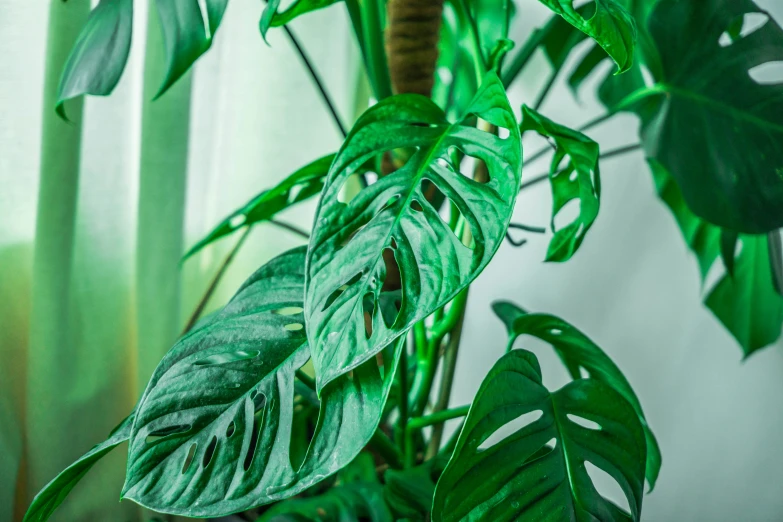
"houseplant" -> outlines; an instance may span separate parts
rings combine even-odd
[[[564,263],[576,252],[597,215],[600,198],[599,146],[582,133],[620,111],[634,111],[642,121],[642,139],[661,198],[671,207],[705,274],[720,255],[728,273],[709,292],[706,302],[749,354],[776,339],[780,326],[778,219],[780,111],[776,86],[757,84],[748,69],[781,57],[781,31],[772,19],[751,31],[744,16],[759,11],[752,2],[662,0],[658,2],[597,2],[576,10],[567,2],[545,2],[557,15],[512,52],[505,37],[512,6],[506,2],[450,2],[444,6],[403,2],[346,2],[377,103],[358,119],[339,152],[306,166],[226,219],[197,249],[239,228],[272,218],[280,209],[321,194],[308,249],[290,251],[261,268],[222,311],[194,325],[161,363],[133,414],[107,440],[57,478],[34,502],[28,519],[44,519],[95,459],[123,440],[131,440],[124,496],[160,511],[207,517],[275,503],[264,518],[298,512],[307,519],[328,515],[325,505],[360,518],[502,519],[499,508],[511,518],[558,519],[565,512],[583,518],[585,509],[601,520],[640,517],[643,480],[654,486],[661,458],[636,396],[618,369],[588,338],[557,317],[527,313],[508,302],[495,305],[511,336],[534,335],[552,344],[575,380],[552,395],[541,384],[536,360],[526,351],[510,351],[489,373],[471,408],[447,409],[468,287],[507,235],[517,191],[539,180],[522,178],[520,133],[537,133],[550,139],[555,152],[548,178],[553,189],[553,237],[546,260]],[[575,87],[607,56],[618,71],[604,80],[599,91],[608,115],[573,131],[537,113],[546,91],[517,117],[504,92],[535,50],[542,47],[557,71],[573,47],[588,37],[596,42],[568,78]],[[119,78],[128,48],[130,1],[102,1],[96,9],[63,74],[62,97],[108,93]],[[227,2],[180,2],[160,0],[158,6],[170,59],[162,93],[208,48]],[[628,497],[629,516],[593,492],[585,461],[602,468],[616,479]],[[283,13],[270,4],[261,22],[262,34],[324,3],[297,2]],[[554,217],[572,199],[579,201],[579,216],[566,227],[554,227]],[[489,448],[493,432],[522,415],[529,423]],[[458,439],[441,441],[443,420],[467,416]],[[750,301],[764,313],[746,313]]]

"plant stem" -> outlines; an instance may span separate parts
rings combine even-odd
[[[403,453],[406,464],[409,457],[409,449],[404,440],[404,436],[407,429],[408,415],[409,415],[408,406],[408,385],[407,381],[408,367],[408,357],[407,348],[405,345],[401,351],[400,360],[398,364],[399,386],[400,391],[399,404],[399,417],[396,434],[397,444],[403,447]]]
[[[424,416],[411,418],[408,424],[408,428],[410,431],[423,428],[434,424],[441,423],[455,418],[464,417],[468,414],[470,405],[466,405],[455,408],[448,409]]]
[[[398,448],[380,428],[378,428],[373,435],[368,444],[370,446],[389,464],[389,466],[397,469],[402,468],[402,456]]]
[[[640,144],[633,144],[608,151],[605,153],[599,155],[599,159],[604,160],[608,159],[641,149],[642,145]],[[520,187],[520,191],[527,189],[549,178],[550,173],[542,173],[521,184]]]
[[[554,70],[550,75],[548,80],[539,94],[533,106],[533,110],[538,111],[543,104],[547,96],[553,87],[558,76],[558,70]]]
[[[308,232],[294,225],[282,221],[271,219],[268,222],[279,227],[287,230],[305,239],[309,240],[310,236]]]
[[[313,81],[319,90],[320,94],[332,117],[334,122],[343,138],[347,138],[347,131],[338,114],[335,106],[322,81],[318,74],[315,70],[308,57],[295,35],[286,25],[282,25],[283,29],[291,42],[296,49],[303,63],[306,67]]]
[[[183,331],[183,335],[191,330],[200,318],[205,308],[230,264],[236,255],[239,249],[251,232],[252,227],[248,226],[224,260],[198,304],[196,308],[190,317]]]
[[[304,384],[309,388],[314,391],[316,391],[316,385],[315,380],[305,373],[301,369],[297,369],[295,373],[296,377]]]

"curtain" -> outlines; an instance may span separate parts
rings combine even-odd
[[[0,501],[0,521],[20,519],[32,496],[61,470],[102,439],[129,413],[159,360],[178,336],[237,237],[228,238],[180,265],[182,254],[228,213],[307,162],[338,149],[341,139],[293,49],[279,31],[272,31],[267,46],[256,29],[264,5],[254,0],[232,0],[212,47],[191,72],[158,101],[151,101],[163,78],[163,49],[156,11],[141,0],[135,2],[133,48],[121,81],[111,97],[69,102],[65,107],[71,122],[64,122],[53,112],[61,67],[92,6],[87,0],[0,1],[2,79],[0,85],[2,115],[0,153]],[[356,83],[356,52],[344,8],[339,6],[303,19],[294,25],[345,117],[352,116],[352,95]],[[97,464],[62,505],[53,520],[135,520],[141,515],[131,502],[117,503],[124,475],[125,445]],[[252,232],[210,300],[207,312],[225,302],[247,276],[274,254],[303,242],[295,236],[260,225]],[[313,205],[286,214],[288,221],[309,229]]]

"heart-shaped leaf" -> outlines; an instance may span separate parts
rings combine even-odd
[[[64,102],[72,98],[87,94],[104,96],[110,94],[119,81],[128,58],[131,44],[133,15],[133,0],[101,0],[91,13],[70,54],[63,70],[57,95],[58,101],[56,109],[62,118],[66,117],[64,110]]]
[[[295,495],[350,463],[371,438],[379,422],[392,378],[401,343],[384,351],[381,367],[374,358],[323,389],[318,424],[301,467],[292,465],[289,449],[294,421],[294,372],[307,362],[309,355],[301,312],[304,280],[305,248],[297,248],[273,260],[252,275],[225,308],[180,340],[160,362],[139,404],[131,435],[127,473],[123,496],[157,511],[198,517],[221,516]]]
[[[549,177],[553,196],[553,206],[551,226],[555,234],[549,245],[546,261],[566,261],[575,253],[598,214],[600,202],[599,146],[596,142],[579,132],[554,122],[524,105],[522,113],[521,133],[532,130],[554,142],[556,148],[550,167]],[[555,226],[555,217],[570,202],[578,199],[580,211],[574,221],[558,230]],[[570,158],[564,169],[559,166],[565,157]]]
[[[767,236],[740,234],[737,240],[742,244],[738,255],[736,251],[724,254],[732,257],[733,276],[727,272],[708,292],[704,303],[739,342],[746,356],[774,342],[779,338],[783,321],[783,298],[775,290],[767,240]],[[720,254],[722,230],[698,217],[690,211],[676,182],[663,166],[654,160],[649,160],[650,165],[659,195],[672,212],[690,249],[694,252],[699,263],[702,279],[705,280],[710,269]]]
[[[474,400],[452,457],[437,485],[433,507],[433,521],[551,521],[586,520],[614,521],[639,520],[642,503],[645,461],[645,441],[642,427],[632,406],[613,388],[596,379],[577,379],[552,394],[543,386],[538,361],[532,353],[516,349],[503,356],[495,365],[483,382]],[[587,462],[604,471],[621,486],[630,507],[630,515],[599,494],[588,472]],[[493,445],[491,438],[497,431],[522,417],[529,422]]]
[[[518,338],[523,335],[529,335],[540,339],[550,344],[564,364],[573,379],[581,379],[583,370],[593,379],[598,380],[611,387],[621,395],[634,409],[644,430],[646,442],[646,453],[647,457],[645,474],[651,490],[654,488],[662,463],[661,453],[655,437],[647,422],[638,399],[626,378],[605,352],[574,326],[559,318],[548,314],[530,314],[513,303],[501,301],[493,303],[493,310],[505,324],[509,334],[508,349],[510,350]]]
[[[95,446],[88,452],[64,470],[50,482],[36,495],[23,518],[23,522],[46,522],[80,480],[84,477],[94,464],[118,445],[128,440],[130,436],[134,413],[132,413],[116,427],[105,441]]]
[[[320,193],[323,187],[324,179],[335,156],[331,154],[316,160],[294,172],[274,187],[260,193],[239,209],[226,218],[186,253],[183,259],[190,257],[211,243],[244,227],[270,220],[279,212],[289,207],[306,200]]]
[[[592,13],[585,8],[579,9],[574,8],[572,0],[538,0],[557,14],[578,30],[594,39],[617,64],[619,74],[629,70],[634,61],[634,50],[636,42],[636,25],[634,19],[618,1],[612,0],[596,0],[588,6]]]
[[[476,116],[508,132],[505,139],[462,122],[451,123],[430,99],[417,95],[399,95],[382,101],[364,113],[353,128],[331,167],[317,212],[308,252],[305,315],[319,389],[373,356],[416,323],[444,305],[476,277],[489,262],[504,238],[520,183],[521,165],[521,145],[518,127],[500,81],[494,73],[489,73],[464,117]],[[346,181],[369,159],[402,148],[408,159],[403,166],[364,189],[346,204],[338,198]],[[396,318],[379,313],[387,262],[398,264],[402,294]],[[440,191],[458,212],[463,232],[458,237],[425,197],[425,191]],[[459,151],[486,165],[489,179],[476,181],[461,172],[452,159]],[[365,323],[365,312],[371,319]]]

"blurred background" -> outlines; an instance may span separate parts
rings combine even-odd
[[[62,64],[87,12],[87,0],[47,1],[0,0],[0,319],[0,521],[19,520],[34,494],[60,471],[99,441],[131,410],[159,359],[176,339],[237,236],[225,239],[180,265],[181,254],[233,210],[311,160],[336,150],[342,140],[295,53],[280,31],[270,31],[268,47],[256,29],[264,5],[258,0],[231,0],[213,47],[187,76],[158,101],[151,101],[163,75],[162,45],[156,18],[142,1],[135,2],[133,46],[130,61],[113,96],[67,105],[73,121],[65,124],[54,113],[54,95]],[[775,345],[743,361],[738,345],[704,306],[698,268],[668,210],[658,200],[641,151],[603,162],[601,213],[575,258],[564,264],[543,264],[548,236],[534,236],[520,249],[504,243],[490,268],[473,284],[452,405],[468,403],[488,370],[505,349],[506,333],[489,308],[491,301],[508,298],[531,311],[554,313],[577,326],[608,352],[633,384],[660,444],[664,461],[657,488],[644,499],[644,521],[783,521],[783,451],[779,435],[783,430],[783,350]],[[343,4],[301,18],[292,23],[347,122],[356,117],[355,94],[362,86],[358,55]],[[97,464],[67,499],[53,520],[144,520],[146,516],[130,502],[117,503],[124,474],[125,445]],[[252,232],[209,303],[210,310],[224,303],[255,269],[277,253],[303,242],[296,235],[262,224]],[[555,121],[575,127],[602,113],[594,95],[597,73],[576,96],[558,83],[541,110]],[[514,221],[546,226],[552,202],[547,184],[542,184],[519,198]],[[509,92],[513,108],[532,101],[548,76],[549,64],[539,55]],[[637,120],[623,115],[589,134],[605,149],[635,143]],[[536,0],[520,0],[511,36],[519,42],[549,14]],[[567,377],[551,352],[523,339],[540,356],[547,386],[564,385]],[[285,212],[282,218],[309,230],[315,202]],[[755,0],[779,21],[783,20],[783,1]],[[547,160],[526,167],[523,180],[548,170]],[[541,145],[530,141],[527,153]]]

